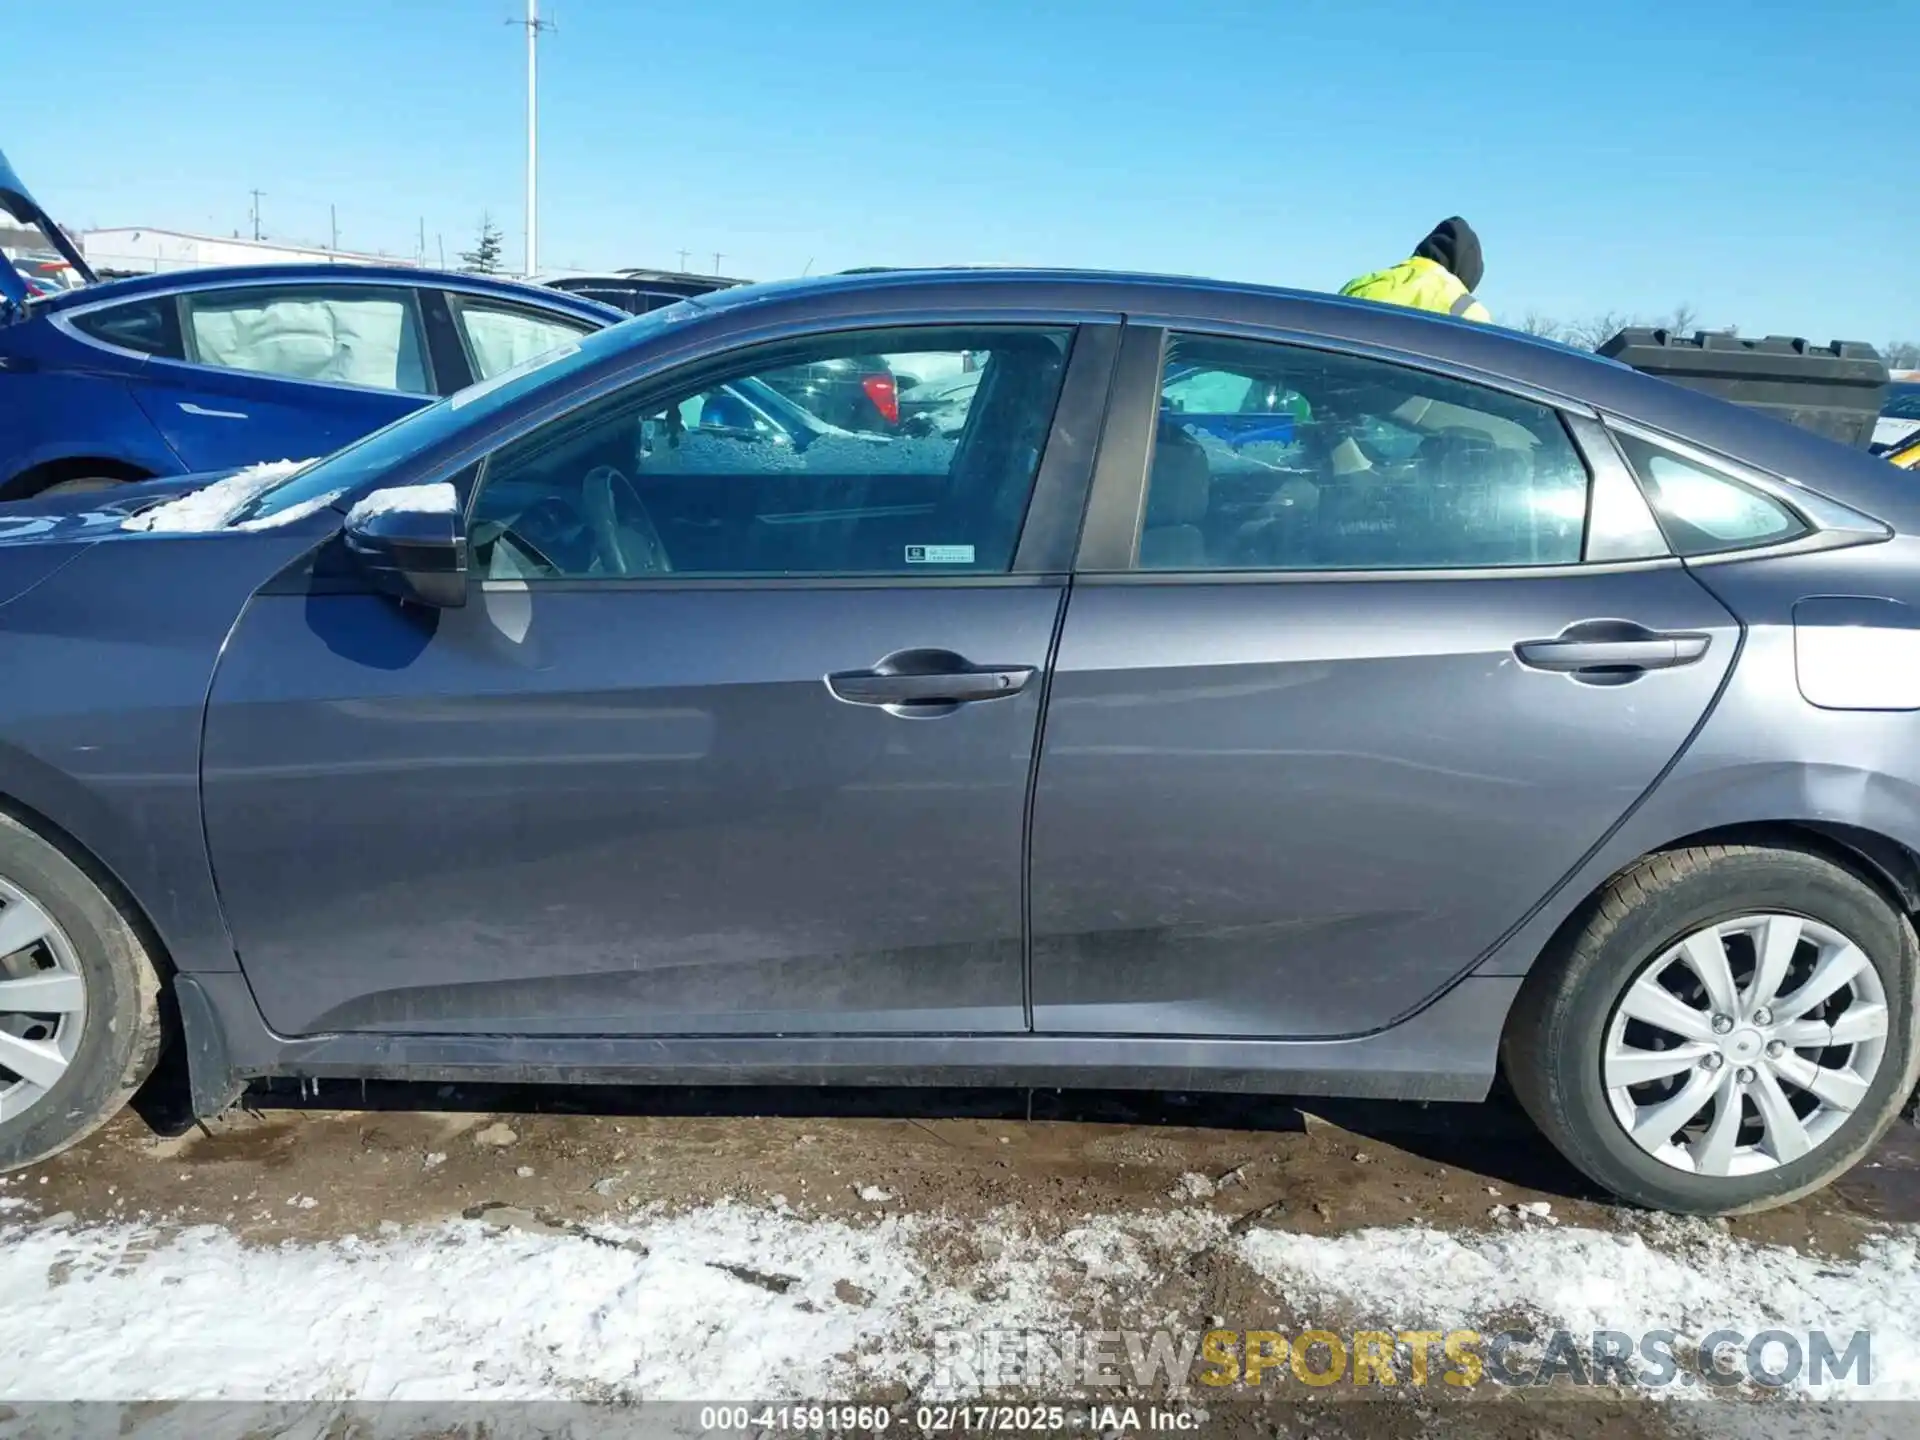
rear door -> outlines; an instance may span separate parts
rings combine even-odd
[[[266,460],[303,459],[328,453],[429,402],[436,392],[417,292],[406,286],[303,281],[185,291],[168,298],[177,315],[178,356],[154,356],[145,367],[135,396],[189,470],[214,470]]]
[[[1670,555],[1641,494],[1597,423],[1530,398],[1409,366],[1254,338],[1129,328],[1051,694],[1033,816],[1032,967],[1036,1030],[1286,1037],[1353,1035],[1389,1025],[1472,965],[1558,883],[1654,782],[1710,706],[1736,650],[1737,623]],[[1260,397],[1261,425],[1214,400],[1184,419],[1199,374],[1213,393]]]
[[[873,439],[826,433],[797,447],[789,434],[699,424],[710,397],[753,387],[768,368],[846,351],[864,338],[820,334],[741,351],[632,385],[504,442],[466,487],[475,568],[469,604],[425,617],[352,585],[301,581],[255,598],[227,646],[210,701],[203,772],[209,845],[238,953],[268,1022],[284,1033],[348,1030],[662,1034],[983,1032],[1024,1030],[1024,825],[1040,707],[1118,327],[1035,323],[888,331],[891,349],[984,352],[989,358],[968,420],[956,437]]]

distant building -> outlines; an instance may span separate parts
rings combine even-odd
[[[97,273],[150,273],[202,267],[286,263],[373,263],[410,266],[419,263],[410,256],[383,256],[230,237],[216,237],[156,228],[118,228],[86,231],[79,236],[82,254]]]

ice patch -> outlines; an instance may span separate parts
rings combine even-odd
[[[350,526],[360,524],[378,515],[404,511],[438,514],[455,514],[458,509],[458,497],[453,485],[447,482],[437,482],[431,484],[389,487],[375,491],[356,502],[349,512],[346,523]]]
[[[253,500],[280,481],[312,462],[307,460],[282,460],[251,465],[225,478],[127,518],[120,528],[132,531],[184,533],[220,530]]]

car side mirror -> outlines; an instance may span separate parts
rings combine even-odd
[[[374,491],[351,507],[343,531],[344,546],[377,588],[400,599],[437,608],[464,607],[467,597],[468,542],[454,487],[445,482],[430,485],[395,487]]]

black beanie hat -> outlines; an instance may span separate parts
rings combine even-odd
[[[1447,269],[1470,291],[1477,289],[1484,275],[1484,263],[1480,240],[1470,225],[1461,217],[1455,216],[1442,221],[1421,243],[1414,253],[1416,257],[1432,260]]]

